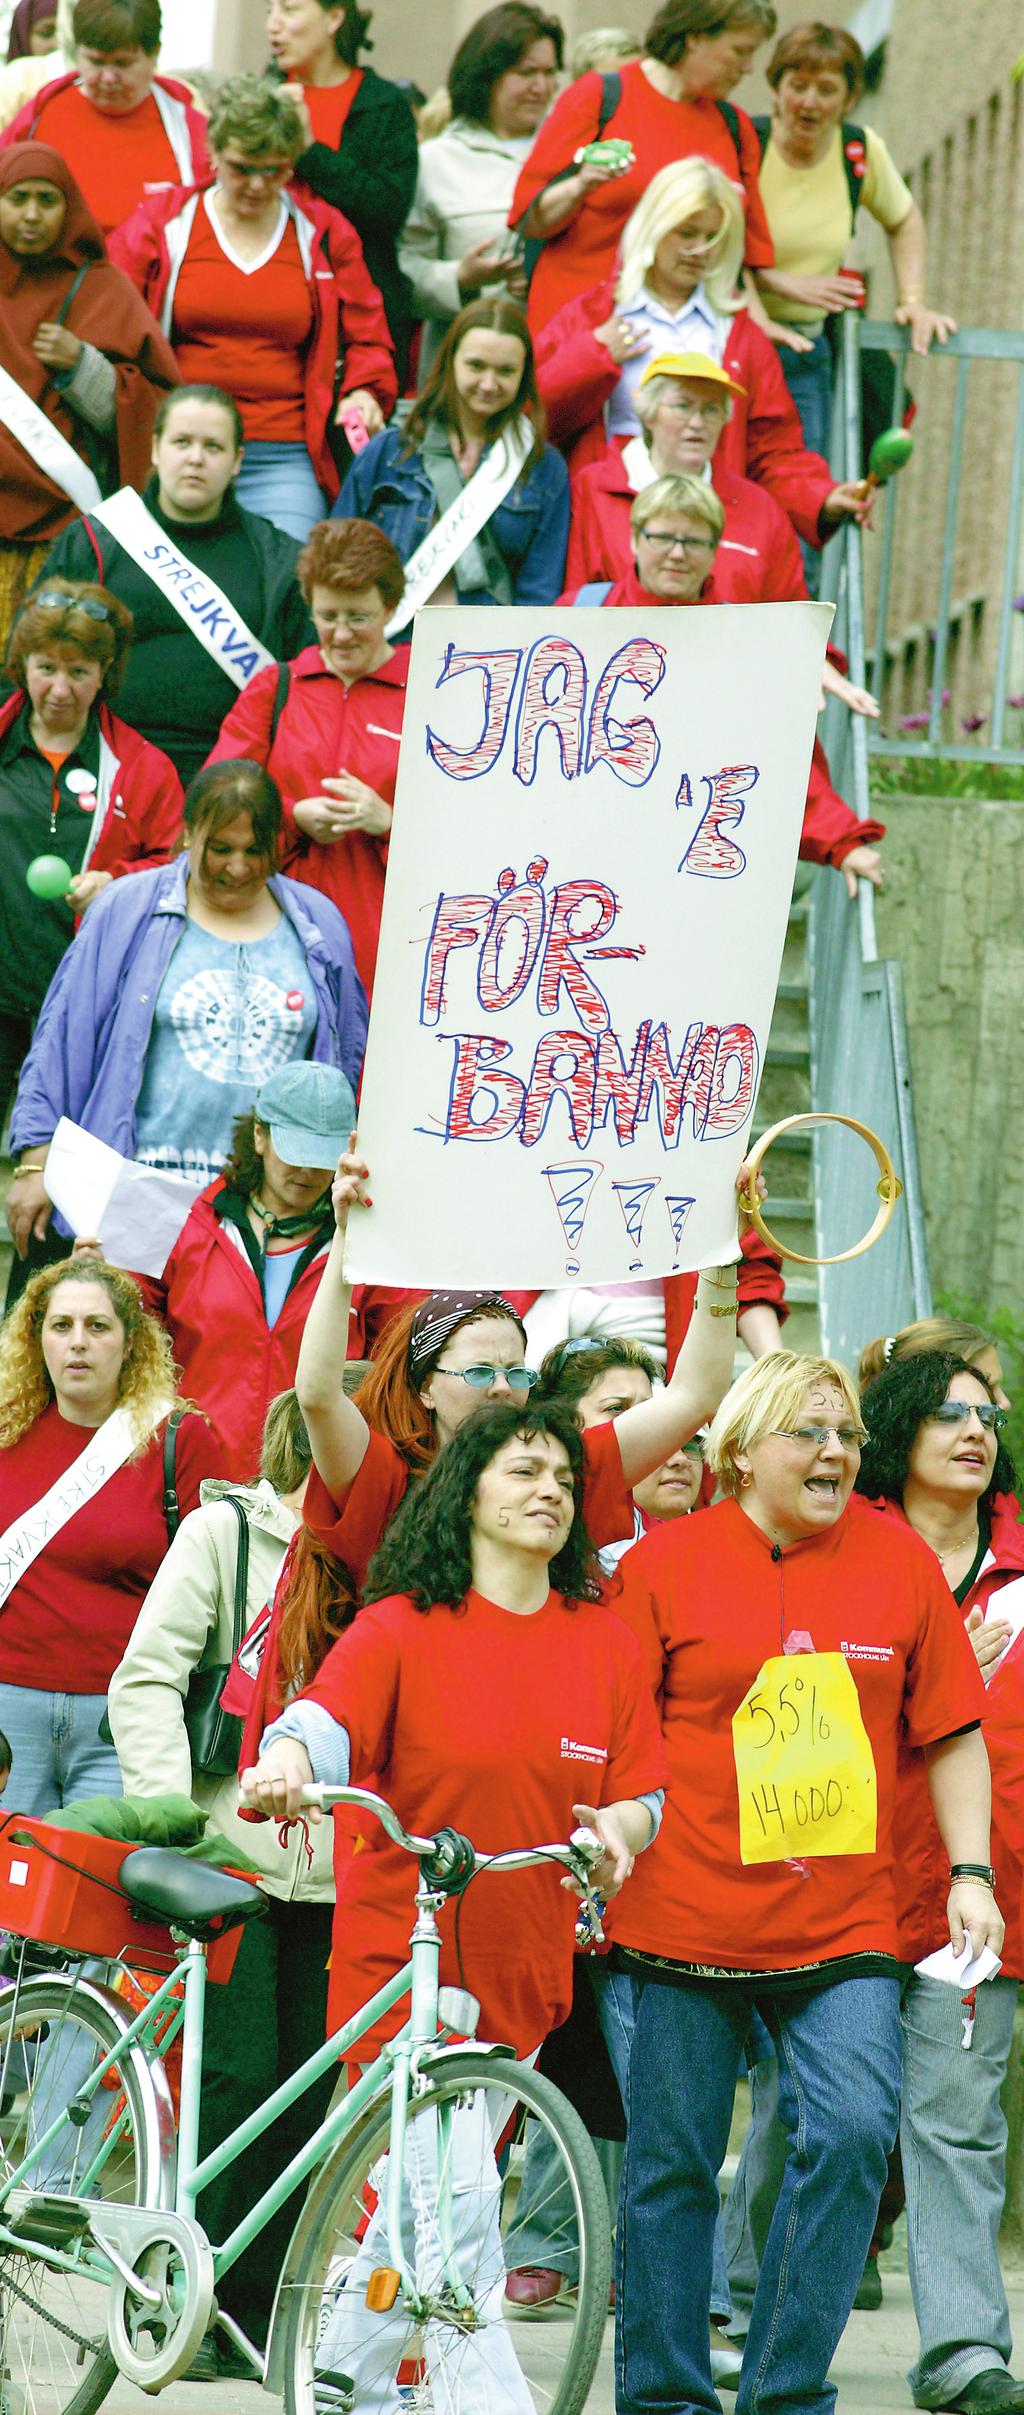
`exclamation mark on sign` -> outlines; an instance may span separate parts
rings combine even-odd
[[[591,1164],[577,1160],[569,1164],[547,1167],[544,1171],[552,1190],[554,1201],[570,1251],[574,1252],[578,1247],[595,1183],[603,1169],[602,1163]],[[572,1276],[580,1271],[578,1258],[573,1257],[567,1262],[566,1272]]]
[[[695,1202],[693,1197],[666,1195],[665,1204],[671,1226],[675,1256],[673,1271],[678,1269],[682,1235],[690,1211]]]
[[[643,1224],[650,1198],[659,1185],[656,1179],[631,1183],[615,1182],[612,1187],[618,1197],[631,1244],[639,1252],[642,1246]],[[638,1256],[630,1265],[630,1272],[642,1271],[642,1257]]]

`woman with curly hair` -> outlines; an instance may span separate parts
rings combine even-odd
[[[33,1277],[0,1332],[0,1720],[14,1748],[8,1806],[33,1816],[85,1794],[122,1792],[116,1753],[98,1734],[107,1688],[169,1542],[169,1493],[177,1494],[171,1518],[198,1505],[200,1481],[222,1467],[221,1441],[201,1415],[184,1414],[174,1433],[173,1464],[164,1437],[177,1392],[170,1343],[131,1277],[105,1264],[81,1263],[48,1267]],[[45,1671],[60,1676],[58,1689],[39,1685]]]
[[[575,1418],[557,1403],[530,1408],[525,1400],[494,1401],[467,1419],[399,1513],[371,1564],[361,1615],[325,1661],[316,1682],[263,1736],[258,1764],[243,1773],[243,1793],[264,1813],[293,1816],[311,1779],[376,1784],[408,1828],[424,1834],[452,1822],[490,1853],[567,1837],[580,1820],[597,1829],[605,1848],[595,1881],[615,1894],[659,1826],[663,1763],[653,1702],[638,1644],[600,1598],[598,1574],[583,1517],[584,1451]],[[527,2057],[568,2013],[572,1990],[574,1905],[549,1869],[537,1867],[496,1888],[471,1888],[460,1903],[441,1910],[441,1983],[468,1986],[481,2002],[480,2036],[509,2040]],[[355,1855],[342,1827],[336,1861],[338,1895],[328,2012],[331,2031],[401,1967],[413,1911],[414,1865],[377,1829]],[[319,2353],[324,2366],[352,2375],[359,2405],[376,2404],[382,2355],[392,2346],[391,2374],[406,2348],[377,2320],[368,2324],[354,2277],[338,2303]],[[468,2345],[463,2406],[523,2404],[503,2367],[500,2329],[493,2326],[484,2350],[493,2393],[476,2397],[479,2349]],[[359,2042],[363,2059],[402,2023],[405,2010],[398,2006]],[[361,2253],[372,2264],[375,2223]]]
[[[1013,1465],[1001,1437],[1007,1414],[977,1356],[913,1349],[897,1355],[864,1392],[862,1406],[868,1434],[857,1485],[892,1526],[911,1526],[930,1548],[960,1607],[987,1686],[983,1732],[992,1774],[992,1851],[994,1883],[1007,1920],[1000,1975],[968,1995],[908,1967],[902,1992],[903,2082],[900,2139],[907,2206],[909,2271],[921,2345],[909,2382],[918,2406],[1008,2410],[1024,2407],[1024,2384],[1008,2372],[1012,2335],[999,2255],[1007,2133],[1000,2097],[1009,2057],[1024,1949],[1020,1918],[1024,1824],[1024,1650],[1019,1602],[1024,1591],[1024,1540]],[[920,1756],[903,1747],[895,1829],[900,1956],[911,1967],[944,1941],[949,1862],[930,1810]]]

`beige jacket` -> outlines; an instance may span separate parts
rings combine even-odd
[[[230,1661],[238,1526],[225,1497],[232,1493],[245,1505],[250,1529],[246,1630],[271,1597],[296,1520],[264,1480],[249,1488],[207,1479],[201,1486],[201,1506],[185,1517],[145,1599],[124,1658],[110,1683],[108,1712],[126,1793],[149,1797],[175,1791],[190,1795],[220,1833],[236,1837],[246,1856],[259,1866],[262,1881],[277,1898],[322,1901],[333,1900],[332,1821],[308,1828],[314,1861],[309,1864],[303,1829],[292,1829],[282,1849],[276,1824],[240,1821],[237,1779],[193,1776],[183,1705],[190,1678],[197,1668]]]

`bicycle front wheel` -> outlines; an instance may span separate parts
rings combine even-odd
[[[118,2373],[107,2343],[107,2308],[111,2265],[88,2240],[69,2198],[158,2206],[167,2195],[170,2105],[139,2048],[128,2049],[91,2096],[85,2092],[90,2075],[124,2035],[127,2021],[109,1992],[81,1975],[54,1975],[15,1986],[0,1998],[0,2182],[14,2181],[16,2197],[0,2207],[0,2222],[19,2227],[18,2244],[0,2245],[0,2415],[95,2415]],[[53,2124],[60,2125],[41,2157],[28,2161]],[[64,2261],[56,2270],[41,2252],[47,2243]]]
[[[412,2303],[401,2287],[388,2305],[390,2257],[380,2200],[385,2186],[390,2106],[378,2107],[328,2163],[296,2233],[295,2263],[282,2288],[287,2415],[393,2415],[400,2406],[435,2415],[477,2415],[500,2406],[503,2415],[578,2415],[590,2389],[608,2313],[611,2257],[608,2202],[594,2148],[577,2114],[551,2083],[524,2066],[466,2049],[441,2060],[425,2092],[409,2104],[402,2205],[402,2251],[417,2288]],[[506,2321],[504,2237],[514,2217],[518,2175],[516,2141],[527,2112],[544,2132],[552,2200],[572,2204],[579,2255],[579,2285],[553,2323],[523,2325]]]

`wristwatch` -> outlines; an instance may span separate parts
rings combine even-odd
[[[950,1867],[950,1881],[977,1879],[994,1889],[995,1871],[991,1864],[984,1865],[978,1864],[958,1863]]]

